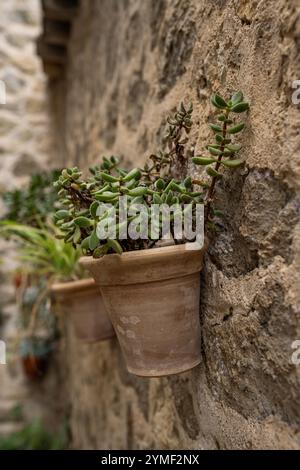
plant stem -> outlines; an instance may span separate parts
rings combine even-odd
[[[210,215],[211,209],[211,203],[212,203],[215,191],[215,185],[217,181],[217,177],[212,177],[211,186],[210,184],[206,198],[206,210],[205,219],[208,220]],[[227,121],[229,113],[228,109],[225,112],[226,120],[223,122],[222,131],[223,142],[220,148],[220,151],[223,152],[225,148],[225,144],[224,142],[226,138],[227,128]],[[223,154],[222,154],[218,156],[218,160],[215,165],[215,170],[218,171],[220,167],[223,156]]]

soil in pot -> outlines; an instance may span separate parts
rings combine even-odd
[[[99,287],[95,283],[93,279],[86,279],[71,282],[54,284],[51,290],[52,294],[52,298],[57,305],[60,312],[71,316],[77,338],[85,342],[93,343],[111,338],[115,336],[114,330],[106,311]]]
[[[202,267],[205,248],[198,249],[195,245],[188,244],[124,253],[122,255],[110,254],[98,259],[87,257],[81,258],[80,263],[92,274],[102,293],[107,311],[113,324],[125,358],[129,372],[141,376],[153,377],[171,375],[189,370],[200,363],[200,325],[199,321],[200,279],[199,273]]]

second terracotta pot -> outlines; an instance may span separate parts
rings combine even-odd
[[[52,293],[52,298],[59,308],[61,312],[71,316],[77,338],[83,341],[91,343],[112,338],[115,334],[113,327],[106,311],[99,287],[95,283],[93,279],[86,279],[70,282],[53,284],[51,291]]]
[[[110,254],[98,259],[87,257],[81,258],[80,263],[92,274],[102,293],[107,311],[113,324],[125,358],[129,372],[141,376],[156,377],[179,373],[190,369],[198,365],[201,359],[200,352],[200,331],[199,314],[200,284],[199,273],[203,264],[204,248],[195,248],[192,244],[188,244],[130,252],[126,252],[121,255]]]

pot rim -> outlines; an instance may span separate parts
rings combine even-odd
[[[76,293],[87,291],[97,291],[99,290],[93,278],[86,278],[88,279],[83,279],[72,281],[65,282],[55,283],[51,286],[51,294],[59,296],[64,296],[68,294]]]
[[[137,284],[164,280],[191,275],[200,271],[203,265],[203,257],[208,244],[206,240],[200,248],[197,242],[188,243],[163,247],[125,252],[121,254],[109,254],[99,258],[94,258],[91,256],[84,256],[79,259],[79,263],[88,270],[90,271],[99,287],[122,285]]]
[[[128,371],[133,374],[140,377],[156,378],[160,377],[164,377],[172,375],[176,375],[190,370],[197,366],[202,362],[200,357],[195,360],[196,361],[181,364],[180,366],[168,367],[160,369],[135,368],[130,366],[127,366]]]
[[[94,258],[91,256],[82,256],[79,260],[80,264],[84,265],[97,264],[105,259],[111,258],[122,260],[134,260],[143,257],[145,258],[154,256],[152,255],[168,254],[172,255],[181,254],[186,251],[200,252],[207,249],[207,241],[200,247],[202,248],[195,249],[191,247],[197,245],[197,242],[184,243],[184,244],[164,246],[155,248],[155,247],[148,249],[136,250],[124,252],[120,254],[115,253],[107,254],[100,258]],[[187,248],[189,245],[190,249]]]

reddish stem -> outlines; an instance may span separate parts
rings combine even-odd
[[[217,183],[217,177],[212,177],[211,185],[210,185],[206,198],[206,219],[208,219],[210,215],[211,209],[211,204],[214,196],[216,181]],[[226,139],[227,127],[227,120],[229,112],[226,110],[225,112],[226,120],[223,122],[222,131],[223,142],[220,148],[220,151],[223,152],[225,148],[225,145],[224,140]],[[219,170],[223,156],[222,154],[218,156],[218,161],[216,162],[215,169],[217,171]]]

